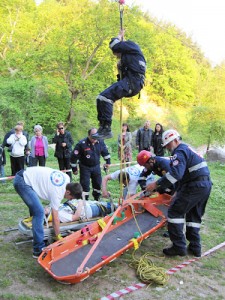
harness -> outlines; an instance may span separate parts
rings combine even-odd
[[[111,209],[110,209],[106,207],[100,203],[95,203],[99,209],[100,213],[101,216],[104,217],[109,214],[111,213]]]
[[[64,205],[68,205],[71,209],[75,215],[76,210],[77,210],[76,206],[73,205],[70,201],[71,200],[67,200],[64,204]]]

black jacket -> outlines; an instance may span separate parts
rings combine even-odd
[[[55,152],[54,156],[58,158],[69,158],[71,154],[72,148],[72,146],[74,142],[70,133],[71,132],[66,131],[64,132],[66,133],[62,134],[57,135],[56,133],[52,140],[52,142],[56,144]],[[62,143],[66,143],[66,147],[64,147],[63,148]]]
[[[107,164],[110,164],[110,155],[106,146],[103,140],[101,140],[97,141],[94,145],[92,144],[88,137],[84,139],[83,139],[77,143],[71,155],[71,164],[72,168],[76,168],[77,161],[79,160],[79,163],[86,166],[91,167],[95,166],[100,164],[100,160],[101,156],[103,157]]]

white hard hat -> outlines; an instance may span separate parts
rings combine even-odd
[[[176,139],[180,139],[180,135],[176,130],[170,129],[168,130],[167,130],[163,133],[162,138],[162,146],[164,147],[172,141]]]

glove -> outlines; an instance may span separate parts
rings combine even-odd
[[[58,241],[64,238],[60,235],[62,234],[59,234],[57,235],[54,237],[53,236],[53,240]]]

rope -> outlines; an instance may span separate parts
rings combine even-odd
[[[169,278],[169,275],[167,274],[165,269],[161,267],[156,267],[150,258],[150,256],[155,256],[148,252],[141,256],[138,260],[135,256],[136,249],[133,253],[132,258],[133,260],[130,266],[136,270],[138,278],[143,282],[149,284],[155,283],[160,285],[164,285],[168,282]]]
[[[134,239],[130,240],[134,243],[134,251],[132,255],[132,259],[133,261],[129,264],[132,268],[136,269],[137,275],[140,280],[145,283],[152,284],[153,282],[160,285],[164,285],[168,282],[169,278],[169,275],[167,274],[165,269],[161,267],[156,267],[152,261],[149,257],[149,256],[153,256],[148,252],[146,253],[138,259],[135,256],[136,251],[140,246],[143,240],[143,238],[142,238],[139,244],[139,246],[137,242],[135,243]],[[133,217],[134,219],[140,234],[143,236],[135,215],[133,204],[129,203],[130,206],[132,211]]]

